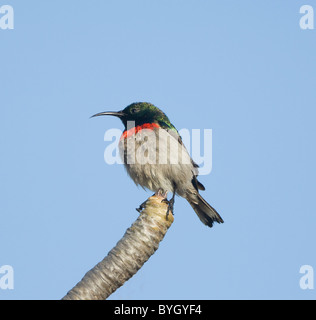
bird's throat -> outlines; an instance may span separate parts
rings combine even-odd
[[[146,129],[149,130],[154,130],[155,128],[159,128],[159,125],[156,123],[145,123],[141,125],[139,125],[124,131],[120,139],[121,140],[123,140],[132,136],[136,134],[142,130]]]

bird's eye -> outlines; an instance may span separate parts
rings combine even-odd
[[[134,114],[138,112],[138,109],[137,108],[133,108],[131,111],[132,114]]]

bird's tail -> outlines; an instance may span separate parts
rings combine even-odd
[[[223,220],[216,210],[209,204],[203,198],[197,191],[196,193],[192,193],[188,194],[186,198],[198,216],[201,221],[206,225],[210,227],[212,227],[214,221],[218,223],[222,223],[224,222]]]

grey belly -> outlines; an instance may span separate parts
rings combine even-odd
[[[156,131],[148,130],[143,130],[132,136],[120,141],[119,148],[121,157],[128,173],[136,184],[156,192],[160,189],[172,192],[176,186],[178,195],[184,196],[185,192],[192,184],[193,174],[197,174],[197,170],[193,167],[190,156],[184,146],[182,145],[172,136],[166,130],[160,129]]]

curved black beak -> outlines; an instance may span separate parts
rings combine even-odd
[[[125,114],[121,111],[117,111],[119,112],[101,112],[94,115],[90,117],[90,118],[94,117],[107,115],[114,116],[121,118],[125,116]]]

